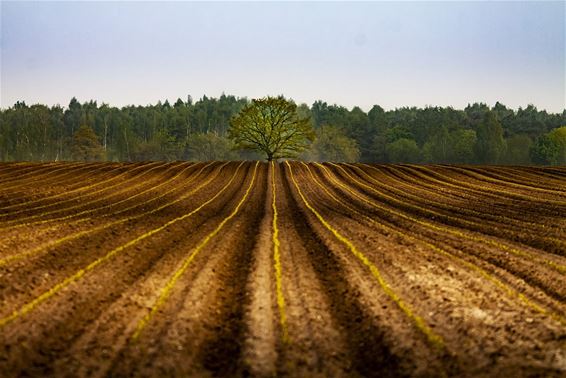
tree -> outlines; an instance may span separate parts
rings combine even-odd
[[[71,151],[73,159],[83,161],[94,161],[102,159],[103,151],[102,146],[93,130],[89,127],[84,125],[77,130],[73,136],[73,139]]]
[[[488,111],[484,115],[483,120],[479,124],[476,131],[477,137],[475,148],[476,158],[479,163],[488,164],[497,164],[505,152],[506,145],[503,136],[503,129],[494,112]]]
[[[493,106],[477,103],[460,110],[449,107],[404,107],[387,111],[375,104],[367,114],[357,106],[350,110],[340,105],[317,101],[310,106],[296,104],[296,119],[312,119],[312,126],[321,140],[303,157],[318,160],[353,160],[352,156],[338,155],[344,153],[344,145],[330,146],[328,141],[335,136],[325,135],[330,126],[355,142],[360,154],[360,161],[390,163],[387,146],[400,139],[413,139],[422,155],[421,161],[468,164],[472,163],[539,164],[565,164],[566,158],[561,137],[563,131],[553,131],[566,125],[566,110],[556,113],[548,113],[531,105],[516,111],[500,103]],[[204,96],[195,102],[192,98],[178,99],[170,104],[165,100],[145,106],[131,105],[119,108],[89,100],[81,104],[75,97],[65,107],[58,106],[49,107],[38,104],[29,106],[21,100],[8,109],[0,109],[0,157],[1,161],[36,160],[70,160],[72,156],[73,137],[82,124],[93,129],[103,147],[103,157],[111,161],[201,159],[194,156],[207,156],[210,139],[217,137],[222,149],[230,127],[230,120],[251,103],[248,99],[223,94],[217,98]],[[266,154],[254,145],[252,149],[236,153],[239,159],[262,159]],[[198,148],[192,139],[196,134],[212,134],[201,141],[208,147]],[[496,121],[486,124],[487,113],[492,113]],[[498,123],[503,130],[502,139]],[[304,144],[308,144],[309,139],[303,139]]]
[[[387,145],[386,149],[389,159],[393,163],[416,163],[420,161],[421,157],[421,153],[414,139],[401,138]]]
[[[566,165],[566,126],[554,129],[550,132],[539,137],[536,142],[532,147],[530,151],[531,157],[534,163],[545,165]]]
[[[450,145],[448,128],[445,126],[440,126],[435,131],[428,141],[424,144],[423,149],[423,153],[425,161],[429,162],[444,163],[448,162],[449,157],[450,153]]]
[[[450,153],[448,158],[450,163],[463,164],[468,164],[473,162],[474,156],[474,146],[476,142],[476,131],[469,129],[458,129],[450,133],[449,138]]]
[[[355,106],[348,115],[349,131],[347,135],[356,141],[363,161],[369,161],[372,150],[372,138],[376,130],[372,128],[367,114],[360,109],[359,107]]]
[[[547,115],[545,111],[538,111],[536,107],[531,104],[526,107],[525,109],[521,108],[518,109],[514,122],[511,126],[512,130],[511,131],[518,134],[526,134],[530,137],[533,138],[547,132],[548,130],[545,121]]]
[[[152,135],[152,137],[148,140],[139,142],[131,152],[132,160],[137,161],[147,161],[152,160],[171,161],[181,159],[182,148],[179,148],[176,144],[173,136],[169,135],[163,131],[158,131]]]
[[[360,152],[357,144],[355,140],[346,136],[339,128],[332,126],[325,126],[317,129],[317,137],[309,150],[304,154],[305,160],[318,161],[347,162],[355,162],[359,160],[360,156]]]
[[[190,136],[187,143],[187,157],[191,160],[202,161],[225,160],[236,160],[239,156],[233,149],[233,143],[227,138],[219,136],[214,133],[198,133]]]
[[[517,165],[517,164],[526,165],[531,164],[531,161],[529,152],[531,148],[532,144],[532,140],[528,135],[524,134],[517,134],[519,135],[514,135],[507,139],[507,148],[505,158],[505,163]]]
[[[280,96],[252,100],[251,104],[244,107],[239,114],[231,119],[228,134],[238,148],[248,150],[256,150],[265,154],[268,161],[280,158],[295,157],[301,152],[305,150],[314,139],[315,135],[310,118],[301,118],[297,112],[297,104]]]
[[[555,162],[556,165],[566,165],[566,126],[554,129],[548,133],[550,138],[558,147],[558,151]]]

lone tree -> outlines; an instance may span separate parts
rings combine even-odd
[[[316,137],[309,118],[301,118],[297,112],[297,104],[280,97],[268,97],[260,99],[255,99],[241,110],[239,114],[230,120],[229,137],[234,141],[236,148],[251,150],[255,150],[265,153],[268,161],[279,158],[296,157],[300,152],[304,151]]]
[[[71,151],[73,160],[84,161],[94,161],[101,160],[103,156],[103,151],[102,146],[93,130],[90,127],[83,125],[74,133],[73,138]]]

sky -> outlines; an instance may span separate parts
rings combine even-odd
[[[356,105],[367,111],[376,103],[387,109],[405,106],[451,106],[462,109],[469,103],[482,102],[492,105],[497,101],[515,109],[531,104],[551,112],[561,112],[566,108],[565,45],[565,2],[483,2],[477,1],[427,2],[165,2],[28,2],[3,0],[0,4],[1,19],[0,60],[0,107],[6,108],[18,101],[66,106],[74,95],[80,101],[96,100],[115,106],[151,104],[158,101],[218,96],[223,93],[252,98],[282,94],[300,103],[310,104],[319,99],[351,108]]]

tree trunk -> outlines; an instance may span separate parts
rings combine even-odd
[[[107,119],[105,116],[104,121],[104,135],[103,148],[106,153],[107,147],[107,132],[108,128]]]
[[[126,145],[126,149],[128,161],[132,162],[131,161],[130,152],[129,148],[129,144],[128,141],[126,128],[124,128],[124,136]]]

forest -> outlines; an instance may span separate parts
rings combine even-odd
[[[446,107],[403,107],[388,111],[376,104],[367,113],[357,106],[350,110],[343,106],[316,101],[310,107],[306,104],[298,105],[298,114],[308,116],[316,133],[316,138],[308,150],[302,153],[301,158],[310,161],[336,161],[384,163],[506,164],[513,165],[566,165],[566,109],[560,114],[549,113],[532,105],[514,110],[498,102],[491,107],[483,103],[470,104],[463,110]],[[18,102],[12,107],[0,110],[0,161],[64,161],[68,160],[109,161],[191,160],[195,161],[257,159],[262,158],[253,151],[237,151],[228,135],[231,120],[250,100],[223,94],[217,98],[204,96],[196,102],[188,95],[186,100],[178,99],[173,105],[166,101],[151,105],[116,107],[91,101],[81,103],[73,97],[67,107]]]

